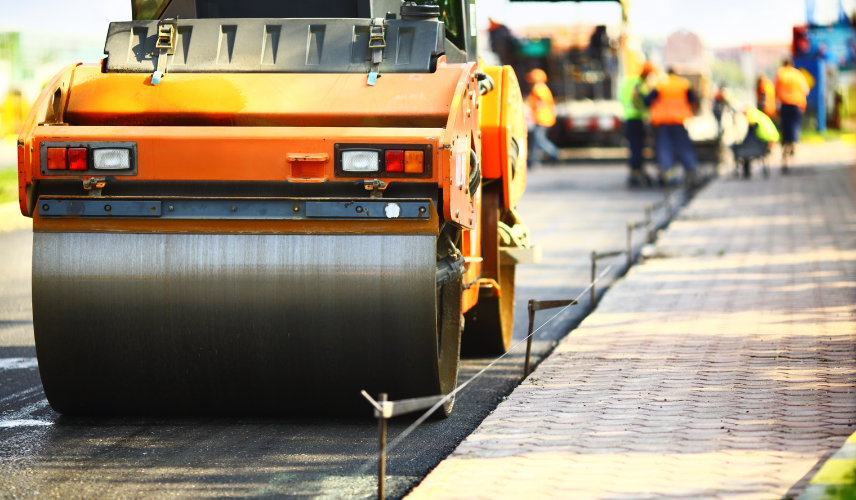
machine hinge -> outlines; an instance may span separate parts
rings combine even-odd
[[[84,179],[83,184],[84,189],[88,191],[88,195],[97,197],[101,196],[101,192],[107,181],[106,177],[96,177],[92,178]]]
[[[371,52],[371,65],[367,83],[371,86],[374,86],[379,75],[379,66],[382,61],[383,55],[383,50],[386,48],[384,18],[376,18],[372,20],[370,28],[370,37],[368,47]]]
[[[372,198],[382,198],[382,191],[386,189],[388,185],[387,183],[378,179],[371,180],[359,180],[355,182],[356,185],[360,185],[364,186],[364,190],[371,191],[370,196]]]
[[[158,35],[156,44],[157,62],[156,69],[152,75],[151,83],[157,86],[167,71],[167,57],[175,54],[177,25],[178,18],[165,19],[158,24]]]

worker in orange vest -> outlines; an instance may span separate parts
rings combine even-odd
[[[534,164],[541,161],[541,152],[545,153],[550,160],[558,161],[558,149],[547,137],[547,130],[556,123],[556,112],[554,100],[552,93],[547,85],[547,75],[543,70],[535,68],[525,75],[526,81],[533,85],[527,99],[530,111],[530,116],[532,123],[529,130],[529,154],[528,163],[530,167]]]
[[[788,157],[793,155],[795,143],[799,140],[799,132],[803,116],[807,103],[807,99],[810,89],[805,77],[801,71],[793,67],[791,60],[786,60],[778,71],[775,87],[776,98],[780,103],[779,115],[781,124],[782,160],[782,174],[788,174]]]
[[[661,169],[660,184],[675,185],[676,173],[673,168],[675,151],[686,173],[686,183],[693,187],[696,181],[697,160],[690,137],[684,123],[688,119],[694,116],[694,107],[699,103],[689,81],[677,75],[673,69],[669,69],[667,78],[663,80],[645,97],[645,102],[649,109],[650,121],[655,128],[656,144],[656,156]]]
[[[772,81],[771,81],[763,73],[757,78],[756,89],[756,96],[757,108],[766,114],[769,118],[775,118],[776,112],[776,105],[775,101],[776,97],[775,87]]]

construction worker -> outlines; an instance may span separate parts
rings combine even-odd
[[[625,133],[631,155],[629,160],[630,172],[628,183],[631,187],[643,185],[651,186],[652,182],[644,170],[644,162],[643,151],[646,134],[644,120],[648,114],[643,99],[649,93],[646,81],[649,75],[655,71],[655,67],[647,60],[643,65],[639,77],[626,78],[622,83],[620,91],[620,98],[625,112]]]
[[[717,92],[714,97],[712,108],[712,110],[717,126],[717,136],[720,137],[723,133],[722,119],[725,109],[731,107],[729,103],[730,98],[730,93],[724,82],[719,87]]]
[[[772,119],[774,119],[776,114],[776,105],[775,101],[776,97],[774,84],[763,73],[757,78],[756,89],[756,95],[757,109],[763,112]]]
[[[762,159],[766,157],[769,151],[769,144],[780,141],[780,135],[773,121],[765,112],[753,107],[747,107],[743,110],[749,126],[746,135],[741,144],[732,145],[736,162],[737,169],[742,162],[743,170],[743,178],[751,178],[751,160],[756,159]],[[765,166],[765,177],[768,171]]]
[[[799,132],[803,116],[807,103],[807,99],[810,89],[805,77],[798,69],[794,68],[790,60],[786,60],[778,71],[775,86],[776,99],[780,102],[779,114],[781,126],[782,154],[782,174],[788,174],[788,158],[794,154],[794,147],[799,138]]]
[[[558,149],[547,137],[547,130],[556,123],[556,112],[554,100],[552,93],[546,84],[547,78],[545,71],[535,68],[525,75],[526,81],[530,83],[532,87],[527,99],[529,106],[532,123],[529,130],[529,166],[541,161],[541,152],[545,153],[551,161],[558,161]]]
[[[686,173],[686,183],[691,187],[696,184],[697,159],[684,122],[693,116],[693,108],[697,105],[698,101],[689,81],[675,74],[674,69],[669,69],[668,74],[644,100],[649,109],[651,123],[655,127],[657,160],[661,168],[660,182],[664,185],[674,185],[676,181],[673,152],[677,152],[678,157]]]

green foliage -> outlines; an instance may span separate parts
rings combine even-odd
[[[4,203],[13,201],[17,201],[18,197],[17,189],[18,181],[16,168],[8,168],[0,170],[0,203]]]
[[[745,76],[739,64],[733,61],[721,59],[716,59],[711,66],[711,72],[713,81],[717,86],[724,82],[728,86],[734,88],[742,88],[746,82]]]
[[[845,479],[850,482],[849,484],[830,486],[825,489],[825,500],[856,500],[856,470],[853,470],[845,475]]]

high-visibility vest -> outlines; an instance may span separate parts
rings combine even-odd
[[[764,77],[759,81],[756,89],[758,109],[762,111],[770,117],[774,117],[776,112],[775,97],[775,88],[772,82],[768,78]]]
[[[620,100],[623,106],[626,120],[637,119],[643,119],[646,113],[646,110],[641,100],[647,92],[646,87],[641,77],[628,77],[622,83],[619,94]]]
[[[556,113],[554,99],[552,93],[546,84],[542,83],[535,83],[532,88],[529,95],[528,100],[532,113],[532,118],[537,125],[548,127],[552,127],[556,122]]]
[[[687,79],[674,75],[670,75],[667,79],[656,86],[657,95],[650,107],[650,118],[653,126],[682,124],[688,119],[694,116],[687,93],[691,86]]]
[[[778,99],[782,104],[794,105],[804,110],[807,104],[807,96],[810,90],[804,75],[798,69],[791,67],[783,67],[778,70],[775,92]]]
[[[756,131],[756,135],[762,142],[778,142],[780,138],[777,128],[769,116],[765,113],[755,108],[749,108],[745,111],[749,125],[758,125]]]

